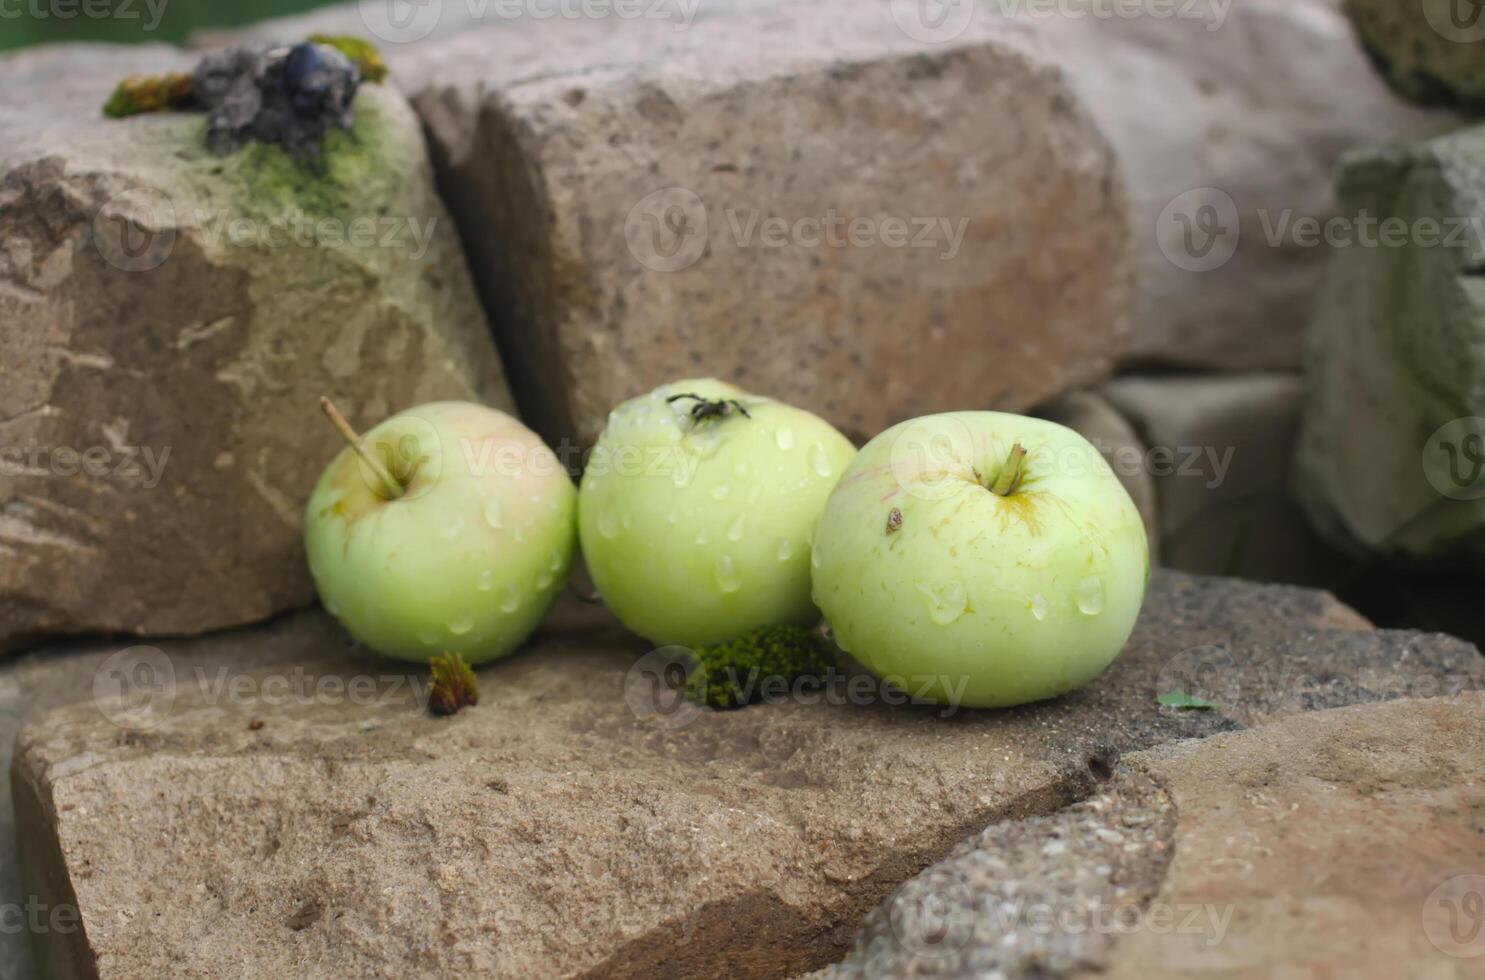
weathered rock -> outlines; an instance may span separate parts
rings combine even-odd
[[[1347,21],[1330,0],[1240,0],[1236,3],[1172,4],[1169,16],[1048,17],[1027,3],[1022,18],[1032,23],[1119,156],[1128,189],[1140,283],[1130,361],[1226,370],[1292,370],[1300,365],[1303,337],[1325,269],[1325,247],[1302,248],[1288,238],[1292,221],[1309,216],[1324,221],[1335,212],[1332,174],[1338,157],[1348,149],[1439,127],[1456,117],[1411,106],[1388,91],[1359,50]]]
[[[887,6],[827,1],[700,19],[681,33],[661,20],[520,22],[418,47],[396,64],[428,129],[440,180],[457,217],[525,415],[547,438],[593,439],[613,404],[665,381],[705,372],[814,410],[858,438],[915,413],[974,406],[1022,409],[1105,375],[1127,341],[1130,274],[1127,217],[1113,157],[1056,70],[1030,52],[1032,31],[986,17],[951,43],[928,49],[898,29]]]
[[[14,776],[23,838],[29,842],[28,887],[48,901],[77,901],[86,931],[45,936],[55,955],[108,976],[217,973],[225,962],[252,975],[375,971],[401,974],[768,976],[817,967],[843,954],[857,919],[901,881],[989,822],[1056,810],[1093,789],[1121,753],[1336,703],[1454,690],[1485,678],[1475,649],[1448,639],[1373,632],[1323,593],[1157,573],[1146,614],[1125,654],[1103,679],[1070,698],[1009,712],[958,712],[882,704],[869,684],[853,704],[789,700],[728,713],[672,711],[648,684],[632,643],[605,629],[547,639],[527,654],[481,672],[482,703],[448,721],[426,717],[409,688],[377,680],[359,701],[320,678],[398,677],[395,666],[350,660],[332,623],[315,613],[218,639],[249,663],[262,642],[293,650],[318,696],[302,700],[257,672],[200,681],[168,643],[154,662],[173,664],[176,686],[59,709],[32,722],[18,739]],[[1155,707],[1156,692],[1194,652],[1220,643],[1238,659],[1265,665],[1221,711],[1183,714]],[[1336,685],[1376,670],[1387,684]],[[1290,670],[1271,677],[1270,657]]]
[[[509,406],[501,371],[451,223],[434,190],[417,120],[396,91],[368,84],[357,98],[355,131],[330,135],[320,176],[299,168],[277,148],[257,145],[223,158],[205,151],[202,115],[181,113],[108,121],[100,111],[114,83],[125,74],[188,69],[193,60],[166,47],[121,48],[83,45],[37,49],[0,59],[0,552],[0,648],[38,634],[91,631],[179,634],[253,621],[313,599],[300,547],[300,508],[340,438],[317,414],[316,398],[330,393],[360,425],[422,401],[474,397]]]
[[[1099,450],[1132,498],[1144,521],[1152,560],[1158,561],[1160,553],[1160,529],[1154,480],[1147,462],[1147,450],[1133,426],[1106,398],[1096,391],[1076,391],[1039,408],[1036,415],[1066,426],[1081,434]]]
[[[1403,4],[1393,0],[1345,0],[1345,9],[1353,21],[1361,40],[1385,77],[1403,95],[1427,103],[1457,104],[1475,111],[1485,111],[1485,14],[1476,0],[1420,0]]]
[[[1485,333],[1485,126],[1419,142],[1349,157],[1339,182],[1345,212],[1370,216],[1371,226],[1334,257],[1311,335],[1307,393],[1296,467],[1300,489],[1316,525],[1335,542],[1382,554],[1431,561],[1462,558],[1477,563],[1485,558],[1480,536],[1485,529],[1485,418],[1485,364],[1478,341]]]
[[[941,976],[1169,978],[1199,975],[1294,976],[1329,973],[1351,977],[1462,976],[1485,949],[1465,902],[1485,894],[1485,694],[1474,692],[1451,698],[1359,706],[1292,717],[1259,729],[1155,748],[1128,757],[1102,793],[1056,814],[997,824],[903,886],[865,919],[850,956],[818,977]]]
[[[1293,374],[1242,374],[1238,375],[1175,375],[1116,378],[1102,393],[1133,423],[1149,449],[1144,461],[1153,478],[1159,502],[1163,558],[1171,567],[1193,572],[1316,585],[1334,583],[1345,563],[1314,534],[1292,492],[1292,462],[1300,412],[1302,381]]]

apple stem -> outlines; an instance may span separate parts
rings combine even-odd
[[[400,498],[406,491],[406,487],[394,477],[384,464],[373,455],[364,445],[361,438],[330,399],[321,395],[320,402],[322,410],[350,446],[363,460],[383,485],[389,499]]]
[[[994,482],[989,488],[991,492],[1003,497],[1008,497],[1015,491],[1021,482],[1023,465],[1027,453],[1024,447],[1018,442],[1012,448],[1006,462],[1002,467]]]

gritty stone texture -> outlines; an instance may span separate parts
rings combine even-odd
[[[1326,220],[1334,214],[1333,169],[1343,151],[1437,128],[1457,117],[1412,106],[1388,91],[1361,51],[1346,20],[1330,0],[1241,0],[1230,4],[1182,4],[1179,16],[1049,17],[1027,5],[1029,21],[1119,155],[1128,190],[1140,284],[1130,361],[1225,370],[1292,370],[1300,365],[1303,337],[1325,269],[1327,249],[1270,242],[1264,220],[1278,228],[1282,214]],[[1235,214],[1220,215],[1224,237],[1213,246],[1212,261],[1231,255],[1222,265],[1192,272],[1171,259],[1189,263],[1206,242],[1199,208],[1216,196],[1187,193],[1210,187],[1231,198]],[[1187,249],[1181,217],[1197,223],[1191,249]]]
[[[0,649],[42,634],[93,631],[179,634],[253,621],[314,598],[300,546],[300,509],[340,439],[317,413],[316,398],[329,393],[361,427],[410,405],[441,398],[481,399],[509,408],[509,395],[449,217],[435,193],[417,121],[396,91],[368,84],[357,97],[355,131],[329,134],[320,175],[298,167],[276,147],[256,145],[226,157],[205,150],[201,113],[178,113],[108,121],[99,111],[115,81],[129,73],[189,70],[194,60],[164,47],[122,48],[80,45],[34,49],[0,60],[0,447]],[[370,248],[332,235],[365,235],[370,221]]]
[[[1431,561],[1484,559],[1485,491],[1480,479],[1478,442],[1485,430],[1485,368],[1478,345],[1485,332],[1485,126],[1426,141],[1399,144],[1349,157],[1340,178],[1340,195],[1348,212],[1367,212],[1380,224],[1372,229],[1372,244],[1341,249],[1335,256],[1311,336],[1307,394],[1296,467],[1299,486],[1315,524],[1334,541],[1375,553]],[[1433,222],[1433,240],[1407,231]],[[1392,247],[1376,247],[1385,232]],[[1400,223],[1389,232],[1384,222]]]
[[[1152,560],[1158,561],[1160,553],[1160,530],[1155,483],[1146,461],[1147,449],[1130,421],[1099,392],[1084,390],[1070,393],[1038,409],[1036,415],[1072,428],[1091,442],[1110,465],[1140,512],[1145,525]]]
[[[667,381],[704,372],[815,411],[859,439],[903,418],[951,407],[1021,409],[1105,375],[1127,341],[1131,278],[1126,211],[1114,157],[1057,70],[1031,52],[1032,30],[983,17],[950,44],[923,47],[898,28],[887,5],[827,1],[697,19],[685,32],[654,20],[517,22],[418,47],[396,65],[429,131],[441,183],[457,216],[524,413],[547,438],[593,440],[613,404]]]
[[[1131,422],[1149,448],[1144,464],[1152,474],[1159,503],[1163,559],[1173,568],[1207,574],[1224,574],[1264,581],[1283,581],[1317,585],[1338,581],[1347,564],[1317,537],[1292,493],[1292,464],[1302,398],[1302,380],[1295,374],[1259,374],[1126,376],[1109,383],[1102,392]]]
[[[1123,658],[1090,688],[1058,701],[1005,712],[961,712],[872,704],[779,702],[727,713],[671,711],[631,668],[640,649],[609,625],[547,637],[526,654],[480,672],[481,704],[449,720],[434,720],[379,681],[380,704],[358,704],[324,696],[304,702],[252,681],[242,696],[214,698],[192,671],[175,668],[176,685],[144,698],[77,704],[35,719],[18,739],[14,777],[32,890],[77,898],[86,932],[48,938],[52,955],[95,967],[100,976],[214,975],[228,962],[254,976],[378,971],[406,975],[773,976],[817,967],[843,955],[856,921],[894,886],[991,822],[1053,812],[1091,792],[1123,753],[1331,704],[1326,681],[1388,663],[1389,687],[1347,692],[1365,700],[1477,683],[1483,675],[1474,649],[1445,638],[1376,633],[1323,593],[1157,573],[1145,615]],[[1176,714],[1153,703],[1171,662],[1216,643],[1243,659],[1270,650],[1296,677],[1244,677],[1246,692],[1217,712]],[[337,629],[321,614],[301,614],[276,626],[217,638],[249,664],[264,641],[295,650],[310,679],[397,669],[346,657]]]
[[[865,919],[847,959],[815,976],[831,978],[948,976],[1161,978],[1216,976],[1464,977],[1485,945],[1453,942],[1449,929],[1450,880],[1485,869],[1485,695],[1475,692],[1449,698],[1360,706],[1296,716],[1253,730],[1164,746],[1128,756],[1101,793],[1056,814],[994,825],[900,888]]]
[[[1375,60],[1377,68],[1401,94],[1421,102],[1457,104],[1476,112],[1485,111],[1485,17],[1474,0],[1346,0],[1345,7],[1365,48]]]

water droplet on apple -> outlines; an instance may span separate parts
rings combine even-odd
[[[597,523],[599,532],[603,538],[612,540],[618,536],[620,527],[619,515],[612,509],[605,509],[600,512]]]
[[[1090,576],[1080,582],[1075,592],[1075,601],[1078,608],[1084,615],[1093,616],[1099,615],[1104,609],[1105,603],[1104,587],[1101,579],[1095,576]]]
[[[817,569],[821,567],[821,560],[818,551],[812,549],[811,554],[811,564],[812,568]]]
[[[792,430],[782,426],[775,430],[775,438],[776,444],[781,451],[791,451],[795,444],[795,439]]]
[[[829,477],[834,473],[832,467],[822,444],[817,441],[811,448],[809,455],[809,462],[814,471],[822,478]]]
[[[486,500],[483,506],[483,515],[486,522],[493,528],[498,530],[503,527],[501,509],[498,500],[492,498]]]
[[[439,637],[433,630],[424,630],[419,632],[419,640],[425,647],[434,647],[439,645]]]
[[[477,581],[477,588],[481,591],[489,591],[493,588],[494,580],[494,574],[492,569],[485,569],[480,574]]]
[[[958,581],[938,584],[918,583],[917,587],[927,600],[930,619],[938,625],[949,625],[961,618],[966,610],[967,596],[963,584]]]
[[[465,525],[463,518],[457,517],[444,527],[441,533],[442,537],[447,540],[451,540],[457,537],[463,532]]]
[[[699,545],[703,545],[707,544],[709,540],[709,536],[706,529],[703,529],[698,532],[695,543]]]
[[[750,465],[745,461],[738,461],[734,468],[734,473],[737,478],[746,478],[750,471]]]
[[[561,553],[554,549],[551,553],[548,567],[551,572],[555,574],[561,570],[563,563],[563,558]]]
[[[710,494],[713,498],[720,501],[726,499],[730,493],[730,486],[726,484],[719,484],[711,489]]]
[[[732,558],[726,555],[722,555],[717,558],[715,565],[715,576],[718,587],[725,593],[732,593],[738,591],[742,583]]]
[[[751,506],[756,505],[761,496],[763,488],[761,484],[755,483],[750,489],[747,495],[747,503]]]
[[[727,532],[727,536],[730,541],[737,542],[741,540],[745,529],[745,515],[739,514],[732,522],[729,527]]]
[[[537,576],[535,581],[536,585],[539,590],[544,590],[551,586],[553,579],[552,573],[544,569]]]
[[[794,544],[789,538],[779,538],[777,542],[777,555],[779,561],[787,561],[793,556],[794,550]]]
[[[1032,599],[1029,606],[1031,612],[1035,619],[1039,621],[1045,620],[1048,613],[1048,603],[1045,597],[1040,594],[1036,594]]]
[[[677,524],[679,515],[676,510],[672,509],[667,516],[667,523],[671,525]]]
[[[838,630],[833,633],[833,638],[836,645],[840,650],[846,653],[851,653],[851,648],[850,644],[846,639]]]
[[[516,586],[510,585],[506,589],[500,608],[502,612],[507,614],[515,612],[520,607],[520,593]]]
[[[458,636],[467,634],[473,629],[474,623],[472,619],[462,618],[450,622],[447,626],[449,632],[454,635]]]

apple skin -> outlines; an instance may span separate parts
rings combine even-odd
[[[363,644],[390,658],[421,662],[443,652],[459,652],[472,665],[509,655],[539,625],[568,578],[576,541],[576,489],[560,461],[535,433],[505,413],[473,403],[441,402],[423,405],[391,417],[364,434],[363,443],[373,451],[426,456],[400,498],[386,499],[370,469],[350,447],[343,449],[325,469],[305,509],[305,544],[310,568],[324,606]]]
[[[814,595],[839,645],[879,678],[911,678],[911,694],[962,707],[1006,707],[1059,696],[1092,681],[1119,655],[1134,628],[1149,579],[1149,556],[1145,530],[1136,506],[1097,450],[1079,435],[1055,423],[1003,413],[967,412],[925,417],[894,426],[864,446],[825,506],[812,553]],[[1007,497],[989,490],[1018,443],[1026,450],[1019,486]]]
[[[757,627],[792,624],[812,626],[820,619],[811,599],[810,542],[827,497],[855,453],[854,445],[825,421],[808,412],[713,379],[693,379],[666,385],[615,408],[586,468],[579,492],[579,529],[586,566],[605,603],[630,630],[658,645],[698,646],[729,641]],[[680,393],[698,394],[708,401],[738,399],[752,418],[735,411],[725,417],[694,420],[692,400],[666,401]]]

